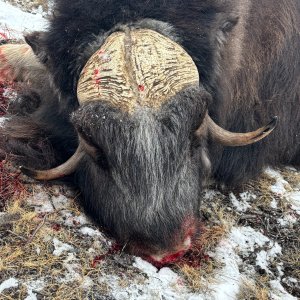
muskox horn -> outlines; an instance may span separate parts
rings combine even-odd
[[[66,162],[59,166],[52,169],[46,170],[34,170],[23,167],[20,167],[21,172],[28,176],[33,178],[37,180],[52,180],[64,177],[73,173],[76,169],[79,164],[85,153],[88,153],[93,156],[96,156],[96,151],[93,147],[89,145],[81,138],[79,140],[79,145],[76,151]]]
[[[277,124],[278,118],[277,116],[273,117],[272,121],[267,125],[260,128],[255,131],[246,133],[236,133],[228,131],[224,129],[219,126],[210,118],[208,114],[207,114],[204,121],[204,124],[207,128],[209,136],[215,141],[225,146],[243,146],[255,143],[269,135],[273,131]],[[200,135],[202,131],[202,125],[196,132],[196,134]]]
[[[124,111],[132,112],[137,107],[143,106],[157,109],[169,99],[185,88],[194,85],[199,86],[199,74],[196,66],[190,55],[177,43],[153,30],[147,29],[128,29],[124,31],[119,31],[115,32],[108,37],[103,45],[90,58],[82,70],[77,87],[77,92],[78,100],[81,105],[90,101],[105,101],[118,108]]]

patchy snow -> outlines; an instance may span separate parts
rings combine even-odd
[[[52,203],[51,205],[50,197],[46,192],[41,189],[43,188],[39,186],[38,188],[37,186],[37,191],[32,195],[26,199],[26,200],[28,204],[33,206],[36,212],[38,213],[43,212],[41,213],[53,212],[54,210]]]
[[[62,255],[64,251],[65,252],[72,252],[74,251],[74,247],[66,243],[64,243],[60,241],[56,238],[53,239],[53,244],[55,248],[54,252],[53,250],[53,255],[58,256]]]
[[[82,288],[83,289],[88,289],[94,285],[94,283],[92,279],[88,276],[83,276],[81,275],[82,271],[82,267],[78,262],[77,264],[78,260],[75,256],[74,253],[68,253],[68,257],[64,260],[63,264],[64,268],[66,271],[63,277],[58,280],[62,283],[67,283],[75,281],[79,281],[78,282]]]
[[[86,290],[90,289],[94,284],[93,280],[90,277],[86,276],[82,279],[81,286],[82,288]]]
[[[295,211],[299,216],[300,214],[300,188],[297,189],[290,192],[292,189],[289,183],[285,180],[284,179],[280,173],[280,172],[270,168],[266,168],[265,172],[268,176],[274,179],[276,179],[276,183],[270,187],[270,189],[274,194],[278,196],[283,197],[290,203],[291,207],[291,209]],[[273,199],[271,203],[271,207],[273,208],[277,208],[277,204],[276,200]],[[300,187],[300,182],[299,185]]]
[[[289,227],[296,223],[298,219],[296,216],[288,214],[287,214],[282,217],[284,218],[281,218],[277,219],[278,223],[281,227]]]
[[[244,256],[248,256],[250,253],[254,253],[259,250],[263,248],[264,249],[257,253],[256,260],[256,265],[263,269],[268,273],[271,273],[268,268],[269,263],[273,261],[274,258],[281,254],[281,249],[280,245],[276,242],[272,241],[267,237],[250,227],[234,227],[231,232],[229,237],[231,241],[238,251],[236,251]]]
[[[4,290],[16,287],[18,287],[19,283],[20,282],[16,279],[14,278],[10,278],[6,280],[0,284],[0,292],[1,294]]]
[[[270,203],[270,207],[274,209],[277,209],[278,205],[278,204],[275,198],[272,198],[271,202]]]
[[[39,279],[41,280],[33,281],[29,282],[25,284],[27,288],[27,292],[28,294],[26,298],[23,300],[37,300],[37,297],[36,292],[42,291],[44,289],[45,285],[45,283],[43,279]]]
[[[39,14],[33,14],[24,12],[17,8],[1,0],[0,1],[0,32],[2,31],[6,34],[12,33],[12,37],[17,38],[22,38],[24,32],[28,31],[28,32],[45,29],[47,25],[47,21]]]
[[[283,287],[279,281],[280,280],[272,280],[270,281],[271,291],[271,299],[274,300],[298,300],[296,299],[298,298],[294,297],[288,293],[286,291]]]
[[[295,192],[290,192],[287,196],[287,198],[291,205],[291,207],[299,216],[300,214],[300,191],[293,191]]]
[[[272,178],[276,180],[276,183],[270,187],[270,190],[275,194],[279,196],[280,196],[284,195],[287,191],[287,188],[291,189],[291,188],[289,184],[282,176],[279,172],[273,169],[269,168],[268,167],[265,171],[266,174],[271,178]]]
[[[70,201],[67,197],[63,195],[58,195],[60,196],[52,196],[51,198],[52,204],[56,210],[62,209],[66,207],[67,202]]]
[[[240,286],[242,282],[242,277],[239,270],[239,266],[242,262],[242,261],[235,251],[235,245],[228,239],[224,239],[226,240],[221,241],[219,245],[216,249],[214,256],[216,259],[224,264],[224,266],[221,270],[215,277],[216,283],[213,283],[210,288],[213,291],[211,297],[204,299],[217,299],[228,300],[235,299],[239,291]]]
[[[269,238],[268,238],[259,232],[256,231],[252,228],[248,226],[246,227],[233,227],[230,233],[229,237],[233,244],[241,254],[247,255],[251,252],[252,252],[259,247],[261,247],[270,241]]]
[[[199,300],[204,299],[199,293],[196,298],[192,298],[196,294],[189,293],[187,289],[182,284],[178,275],[168,268],[163,268],[159,271],[154,266],[138,257],[136,257],[133,265],[147,275],[148,279],[143,284],[139,284],[135,282],[124,288],[125,287],[120,286],[120,280],[121,278],[115,275],[106,275],[98,279],[100,283],[109,282],[112,296],[117,300],[137,300],[160,299],[180,300],[197,299]]]
[[[153,275],[157,273],[158,269],[148,262],[139,257],[136,257],[135,260],[134,267],[136,267],[149,276]]]
[[[230,193],[229,196],[229,198],[231,202],[235,209],[239,212],[246,212],[251,206],[248,202],[250,199],[247,194],[249,194],[250,193],[246,193],[240,194],[240,198],[239,199],[232,193]]]
[[[82,214],[81,214],[78,216],[74,216],[71,212],[65,211],[64,210],[64,215],[65,219],[64,220],[64,224],[71,227],[77,225],[82,225],[89,224],[91,223],[88,218],[88,217]]]
[[[103,237],[103,234],[98,230],[93,229],[85,226],[85,227],[80,228],[80,232],[84,235],[90,236],[92,237],[96,236]]]

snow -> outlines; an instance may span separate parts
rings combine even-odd
[[[93,229],[88,227],[82,227],[80,230],[80,232],[84,235],[86,235],[92,237],[96,236],[103,237],[103,234],[98,230]]]
[[[218,261],[222,262],[225,266],[218,273],[215,278],[216,283],[213,283],[211,287],[212,293],[211,297],[204,299],[215,299],[230,300],[235,299],[242,281],[241,275],[239,271],[239,266],[242,262],[238,255],[236,254],[234,244],[230,240],[226,239],[221,241],[218,247],[216,248],[215,257]]]
[[[300,214],[300,191],[296,191],[292,192],[287,195],[287,199],[288,199],[291,205],[291,207],[299,216]]]
[[[270,284],[272,290],[271,295],[271,299],[274,300],[298,300],[296,299],[298,298],[294,297],[288,293],[286,291],[283,287],[279,281],[280,280],[272,280],[271,279]]]
[[[281,249],[280,245],[276,242],[271,241],[270,239],[259,232],[255,231],[252,227],[234,227],[231,232],[229,238],[236,249],[238,253],[239,253],[243,256],[247,256],[253,253],[257,252],[256,260],[256,265],[263,269],[268,273],[271,273],[268,268],[269,263],[281,253]],[[258,252],[261,248],[265,248]]]
[[[56,210],[62,209],[66,207],[66,203],[70,200],[68,198],[63,195],[58,195],[60,196],[52,196],[51,200],[53,205],[54,206]]]
[[[270,187],[270,189],[273,193],[279,195],[277,196],[281,196],[285,194],[287,190],[286,189],[287,187],[291,188],[290,187],[289,183],[285,180],[283,178],[281,174],[277,171],[273,169],[269,168],[268,167],[265,171],[265,175],[266,174],[271,178],[275,179],[276,181],[276,183]]]
[[[271,191],[278,196],[284,197],[291,205],[291,209],[293,209],[299,216],[300,214],[300,187],[297,189],[290,192],[292,189],[290,185],[282,176],[279,171],[274,170],[270,168],[266,168],[265,172],[268,176],[274,179],[276,179],[276,183],[270,187]],[[273,199],[271,206],[273,208],[277,208],[277,204],[276,200]],[[294,168],[291,169],[294,170]]]
[[[26,199],[27,203],[35,208],[35,211],[38,213],[42,212],[43,213],[53,212],[54,210],[52,203],[51,205],[50,197],[44,190],[43,192],[41,187],[38,187],[36,192],[35,192],[33,196],[32,195]]]
[[[295,216],[287,214],[288,215],[284,215],[283,218],[281,218],[277,219],[278,224],[282,227],[287,227],[291,226],[297,222],[297,218]]]
[[[6,280],[0,284],[0,292],[1,294],[4,290],[16,287],[18,287],[19,283],[20,282],[16,279],[14,278],[10,278]]]
[[[240,194],[240,199],[236,199],[238,198],[232,193],[230,193],[229,196],[229,198],[231,202],[235,209],[239,212],[246,212],[251,206],[248,202],[249,198],[244,196],[246,196],[246,193]]]
[[[0,1],[0,33],[3,29],[4,33],[10,32],[14,33],[11,35],[15,38],[22,38],[24,32],[29,31],[42,30],[46,28],[47,22],[40,14],[36,14],[36,15],[24,12],[17,8],[1,0]]]
[[[74,215],[70,212],[65,211],[64,214],[65,219],[64,222],[65,225],[72,227],[77,224],[78,225],[84,225],[90,223],[90,222],[86,216],[82,214],[78,216],[72,216]]]
[[[54,252],[53,250],[53,255],[58,256],[62,255],[64,251],[65,252],[70,252],[74,251],[74,247],[68,244],[64,243],[60,241],[56,238],[53,238],[53,244],[55,248]]]
[[[127,299],[132,300],[164,299],[185,300],[192,299],[191,297],[196,295],[189,292],[181,283],[180,277],[174,272],[168,268],[163,268],[159,270],[149,263],[138,257],[136,257],[133,266],[137,268],[147,275],[148,279],[142,284],[133,283],[125,288],[120,287],[118,282],[120,278],[117,276],[107,275],[106,278],[101,278],[101,281],[109,282],[112,289],[112,296],[119,300]],[[203,298],[198,295],[197,299],[201,300]]]
[[[136,267],[149,276],[151,276],[157,273],[158,269],[148,262],[139,257],[136,257],[135,262],[133,265],[135,267]]]
[[[28,294],[26,298],[23,300],[37,300],[36,292],[35,294],[34,291],[38,292],[43,290],[45,283],[43,279],[39,279],[41,280],[33,281],[29,282],[25,284],[27,288],[27,292]]]

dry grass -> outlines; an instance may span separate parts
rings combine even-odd
[[[245,189],[246,189],[253,192],[258,195],[258,196],[253,203],[253,208],[270,207],[271,202],[274,198],[274,194],[271,192],[270,187],[276,183],[276,179],[270,177],[265,174],[263,174],[258,178],[260,179],[250,181],[249,183],[245,185]]]
[[[5,215],[7,222],[0,223],[0,277],[0,282],[12,277],[17,278],[19,282],[19,287],[5,290],[0,297],[0,299],[24,299],[28,294],[27,284],[41,279],[43,283],[43,289],[33,291],[43,299],[101,299],[106,295],[109,300],[110,285],[97,282],[104,274],[114,274],[122,279],[122,287],[128,286],[134,282],[142,282],[145,277],[132,266],[132,259],[129,255],[121,253],[114,249],[109,239],[99,236],[90,237],[84,236],[80,233],[81,224],[67,225],[64,220],[66,213],[75,217],[81,214],[74,201],[70,200],[63,209],[57,209],[47,213],[41,213],[35,212],[34,207],[28,204],[24,197],[13,200],[7,205]],[[54,255],[54,238],[73,247],[69,253],[63,253],[59,256]],[[85,288],[83,285],[86,278],[92,281],[91,285]],[[49,196],[56,193],[49,188]],[[91,228],[96,228],[91,224],[86,225]],[[126,271],[126,277],[122,276]],[[34,194],[35,188],[31,189]],[[70,262],[70,253],[72,258]]]
[[[300,248],[299,248],[291,250],[292,249],[286,250],[284,254],[280,259],[280,263],[281,261],[284,265],[287,272],[288,271],[290,277],[292,277],[298,280],[299,284],[300,282]],[[298,237],[298,241],[300,241],[300,237]]]
[[[269,279],[268,276],[260,276],[262,277],[258,277],[254,280],[245,280],[240,288],[239,294],[237,296],[237,300],[266,300],[270,299],[269,296],[269,292],[268,283]]]
[[[283,169],[282,171],[281,169],[281,174],[283,177],[290,185],[293,189],[296,188],[300,188],[300,173],[297,172],[293,170],[289,169]]]
[[[37,9],[41,6],[43,11],[47,13],[49,9],[49,5],[47,0],[33,0],[29,1],[19,0],[8,0],[6,1],[10,3],[13,5],[20,7],[23,11],[30,12],[31,12]]]

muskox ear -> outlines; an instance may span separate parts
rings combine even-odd
[[[36,31],[26,35],[25,38],[26,43],[31,47],[34,53],[38,58],[40,62],[44,64],[47,63],[48,59],[47,53],[46,53],[44,44],[43,40],[44,34],[44,32],[43,32]]]

